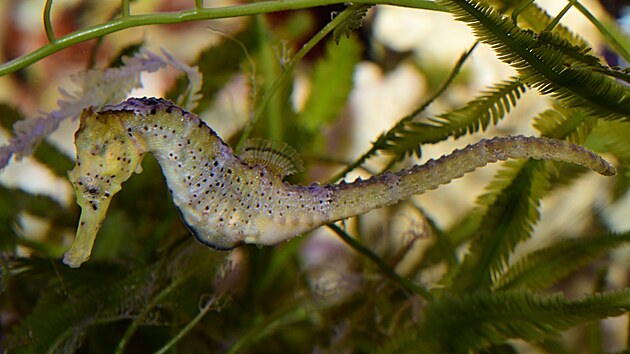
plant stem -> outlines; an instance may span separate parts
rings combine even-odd
[[[143,309],[142,311],[129,326],[125,332],[115,352],[117,354],[123,354],[126,346],[131,338],[135,332],[140,323],[151,310],[161,301],[167,296],[181,285],[193,272],[188,272],[188,273],[174,279],[172,283],[153,298],[151,300]]]
[[[211,309],[213,309],[217,301],[213,298],[206,302],[204,306],[194,318],[172,338],[170,341],[157,351],[156,350],[155,354],[162,354],[166,353],[190,331]]]
[[[352,14],[352,10],[346,9],[334,18],[307,42],[302,47],[286,65],[274,83],[266,91],[259,105],[256,109],[253,116],[246,126],[236,147],[237,154],[240,152],[251,133],[255,124],[263,113],[277,90],[289,77],[289,75],[297,64],[303,59],[305,55],[321,41],[324,37],[330,33],[341,23]]]
[[[130,5],[129,0],[122,0],[121,9],[121,15],[123,18],[131,16],[130,15]]]
[[[630,62],[630,42],[622,32],[616,28],[616,24],[610,22],[608,26],[605,25],[591,14],[579,1],[575,1],[574,6],[577,9],[595,26],[613,48],[623,57],[626,62]]]
[[[327,226],[341,238],[345,242],[356,251],[365,256],[377,265],[377,267],[391,279],[403,286],[406,289],[411,292],[419,295],[427,301],[431,301],[432,296],[428,291],[396,273],[385,261],[359,242],[353,237],[349,235],[337,225],[333,224],[328,224]]]
[[[46,0],[46,1],[43,14],[43,18],[44,26],[47,38],[49,42],[49,44],[52,44],[56,42],[56,40],[51,20],[51,12],[52,8],[53,0]]]
[[[263,89],[265,93],[269,92],[271,99],[279,87],[275,87],[271,91],[272,84],[278,76],[280,69],[273,50],[274,43],[268,30],[268,26],[263,15],[255,16],[256,27],[258,34],[258,38],[260,45],[260,56],[262,65],[262,73],[264,78]],[[267,136],[270,140],[283,141],[283,130],[282,126],[283,118],[281,104],[279,95],[274,98],[267,101],[263,101],[264,106],[262,111],[266,112]],[[280,84],[284,83],[286,75]]]
[[[70,46],[126,29],[134,27],[161,24],[173,24],[194,21],[247,16],[289,10],[295,10],[334,4],[344,3],[344,0],[274,0],[215,8],[198,8],[177,12],[131,15],[119,18],[94,26],[79,30],[57,39],[53,42],[45,45],[32,52],[0,65],[0,77],[24,68],[44,58]],[[358,0],[353,3],[374,4],[384,4],[438,11],[446,11],[443,7],[430,0]],[[52,5],[52,0],[47,1]]]

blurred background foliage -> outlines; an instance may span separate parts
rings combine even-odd
[[[577,142],[607,156],[618,168],[618,175],[608,179],[568,164],[519,160],[483,169],[426,195],[334,225],[274,247],[245,246],[229,252],[214,251],[196,242],[181,222],[154,158],[145,158],[142,173],[132,177],[113,201],[90,260],[79,269],[70,269],[59,261],[74,234],[79,213],[65,175],[74,163],[72,136],[77,123],[68,119],[29,157],[13,162],[0,172],[0,348],[9,353],[181,353],[302,352],[527,353],[620,352],[628,349],[628,242],[630,238],[630,112],[627,64],[630,43],[614,20],[622,14],[623,2],[439,1],[441,12],[386,6],[351,5],[333,33],[316,42],[314,36],[349,5],[342,4],[244,17],[128,29],[70,47],[0,79],[0,123],[4,140],[10,140],[13,123],[55,108],[59,87],[69,86],[69,76],[84,69],[124,66],[122,59],[145,48],[157,53],[164,47],[178,60],[197,67],[203,78],[199,99],[192,109],[235,148],[245,135],[285,141],[302,153],[306,171],[290,178],[291,183],[332,182],[410,166],[485,137],[512,134],[540,135]],[[2,1],[1,61],[6,62],[47,43],[41,21],[42,1]],[[57,37],[119,17],[119,1],[56,0],[49,19]],[[130,95],[177,98],[190,87],[189,80],[174,69],[142,75],[144,86]],[[194,2],[131,1],[131,14],[189,10]],[[206,1],[206,7],[242,5],[245,1]],[[315,44],[299,62],[294,56],[309,44]]]

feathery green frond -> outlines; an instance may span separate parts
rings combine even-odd
[[[570,300],[562,295],[542,296],[523,291],[514,291],[490,293],[482,292],[460,295],[448,294],[428,306],[426,310],[426,315],[419,329],[418,337],[438,344],[442,352],[466,352],[471,349],[481,349],[490,345],[504,343],[507,339],[518,338],[533,342],[556,336],[562,331],[585,322],[620,315],[630,310],[630,289],[621,291],[589,295],[577,300]],[[421,341],[409,344],[421,345]]]
[[[531,2],[517,14],[512,12],[511,15],[512,20],[514,20],[516,15],[516,22],[521,28],[530,29],[538,33],[544,32],[554,20],[548,13],[534,2]],[[587,44],[585,40],[577,34],[561,23],[557,23],[553,28],[551,32],[557,35],[575,45],[582,45]],[[518,9],[512,7],[515,5],[521,5],[516,2],[508,0],[493,0],[492,3],[501,5],[495,7],[499,8],[504,12],[515,11]]]
[[[591,116],[579,110],[556,106],[539,114],[538,116],[534,118],[533,126],[539,131],[542,136],[559,139],[565,139],[576,144],[584,144],[587,138],[591,134],[598,121]]]
[[[591,137],[590,141],[596,146],[601,147],[601,150],[609,153],[616,157],[618,161],[618,172],[613,191],[613,196],[617,198],[623,195],[630,190],[630,145],[629,141],[630,133],[630,125],[617,122],[608,121],[606,122],[600,122]]]
[[[545,248],[529,254],[509,268],[507,272],[500,277],[496,285],[496,289],[501,290],[520,288],[526,288],[532,290],[543,290],[583,267],[602,255],[606,251],[626,245],[630,240],[630,233],[623,234],[573,238],[562,241]]]
[[[488,44],[496,51],[498,58],[514,67],[519,74],[519,78],[525,83],[537,89],[543,94],[549,94],[559,99],[569,106],[581,108],[594,115],[602,118],[630,120],[630,88],[617,82],[611,77],[594,71],[592,67],[583,65],[574,65],[566,54],[538,40],[538,34],[518,27],[508,18],[497,13],[493,8],[472,0],[442,0],[438,2],[450,10],[457,20],[467,23],[481,41]],[[574,53],[577,57],[585,55],[579,51]]]
[[[353,12],[350,16],[337,27],[333,30],[333,38],[335,43],[339,44],[342,36],[349,38],[352,32],[362,27],[364,18],[367,14],[367,12],[372,5],[358,4],[351,4],[350,7]]]
[[[153,269],[144,268],[123,276],[120,269],[102,269],[98,266],[82,269],[79,274],[74,274],[49,261],[47,269],[39,266],[39,272],[44,271],[52,279],[61,277],[60,281],[73,286],[66,288],[67,294],[45,291],[36,306],[29,315],[8,337],[9,348],[20,352],[33,353],[73,352],[80,344],[82,335],[87,327],[99,323],[105,323],[131,317],[137,308],[144,304],[144,295],[151,283],[150,276]],[[81,277],[79,282],[64,278]]]
[[[488,187],[489,191],[485,197],[479,199],[493,200],[475,233],[475,237],[450,287],[454,291],[468,291],[491,288],[495,281],[507,266],[509,256],[518,243],[528,239],[531,235],[534,225],[540,217],[538,208],[541,198],[550,190],[549,175],[545,161],[516,161],[508,163],[504,169],[498,174],[494,182]]]
[[[484,131],[491,125],[495,125],[507,115],[527,89],[526,85],[516,78],[512,78],[492,86],[483,92],[476,98],[457,109],[428,119],[428,122],[411,122],[406,133],[416,139],[416,144],[439,142],[451,136],[455,138],[480,131]]]
[[[400,120],[388,131],[380,135],[369,150],[342,171],[333,177],[332,181],[338,180],[344,177],[348,173],[361,165],[370,158],[374,156],[380,151],[386,151],[390,152],[394,151],[394,154],[400,155],[415,153],[417,156],[421,156],[421,148],[417,142],[412,147],[399,147],[395,144],[391,144],[390,140],[395,140],[399,134],[405,133],[406,126],[410,123],[436,99],[450,86],[466,61],[472,53],[477,44],[475,44],[471,49],[461,55],[446,79],[434,93],[430,96],[416,109],[411,113]]]
[[[313,133],[324,124],[333,121],[345,106],[349,94],[352,89],[354,69],[360,58],[360,44],[353,37],[336,45],[331,42],[327,44],[326,49],[325,59],[318,61],[313,71],[310,96],[298,118],[309,132]]]

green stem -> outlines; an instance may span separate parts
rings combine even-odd
[[[24,68],[44,58],[70,46],[126,29],[141,26],[164,24],[173,24],[194,21],[247,16],[259,14],[290,10],[295,10],[320,6],[342,3],[346,0],[274,0],[215,8],[198,8],[177,12],[133,15],[115,19],[98,25],[82,29],[57,39],[53,43],[49,43],[27,54],[0,65],[0,77]],[[384,4],[438,11],[446,11],[444,7],[440,6],[429,0],[358,0],[353,3],[378,4]]]
[[[121,15],[124,19],[125,18],[130,16],[130,5],[129,0],[122,0],[121,9]]]
[[[289,77],[289,75],[297,64],[304,58],[304,56],[340,24],[352,14],[352,10],[346,9],[337,16],[335,17],[304,45],[287,64],[273,84],[265,93],[259,105],[256,109],[252,118],[245,128],[237,145],[236,150],[238,155],[251,133],[255,124],[265,110],[275,93],[280,87]]]
[[[204,7],[204,0],[195,0],[195,8],[198,9],[203,9]]]
[[[555,27],[569,10],[573,7],[576,2],[576,0],[569,0],[568,4],[563,8],[560,12],[546,27],[543,31],[548,32],[552,31]]]
[[[261,323],[255,324],[248,330],[241,335],[238,339],[225,354],[234,354],[242,352],[247,347],[252,345],[260,340],[268,337],[282,328],[305,321],[309,318],[309,314],[304,307],[298,305],[300,301],[304,301],[302,297],[297,297],[296,299],[272,315],[264,319]]]
[[[54,0],[46,0],[46,1],[43,14],[43,19],[45,31],[49,44],[54,44],[56,41],[52,24],[51,19],[51,12],[53,1]]]
[[[122,339],[119,343],[115,353],[118,354],[123,354],[126,346],[137,329],[140,323],[153,308],[167,296],[180,286],[193,272],[188,272],[187,274],[177,277],[168,287],[164,289],[158,294],[144,307],[142,311],[129,326],[125,332]]]
[[[408,123],[412,121],[440,96],[445,92],[459,73],[465,62],[469,57],[480,41],[475,41],[472,47],[461,55],[457,62],[445,80],[432,95],[427,98],[423,103],[412,112],[397,122],[396,125],[387,132],[379,137],[375,143],[373,143],[371,148],[355,161],[351,164],[347,165],[344,169],[329,180],[329,183],[333,183],[346,177],[347,174],[357,168],[362,166],[368,159],[375,155],[378,151],[382,149],[382,145],[378,143],[389,138],[388,137],[400,130]],[[390,161],[387,168],[391,167],[399,158],[396,157]],[[448,136],[443,137],[447,138]]]
[[[274,90],[270,90],[274,79],[278,77],[280,69],[273,51],[273,45],[265,18],[261,15],[255,17],[259,43],[260,43],[260,55],[262,66],[262,72],[264,79],[263,89],[265,93],[269,92],[271,98],[273,98],[276,91],[279,87],[274,87]],[[282,116],[282,111],[280,97],[275,96],[275,99],[268,100],[268,102],[263,101],[264,112],[266,112],[267,136],[270,140],[283,141]],[[288,76],[282,76],[282,85]]]
[[[518,16],[529,6],[535,1],[533,0],[525,0],[512,11],[511,18],[512,20],[515,25],[517,24]]]
[[[337,225],[333,224],[328,224],[327,226],[352,248],[372,261],[386,275],[391,279],[398,283],[406,289],[411,292],[419,295],[427,301],[431,301],[432,296],[428,291],[396,273],[385,261],[359,242],[353,237],[349,235]]]
[[[577,9],[595,26],[604,37],[608,43],[610,45],[623,57],[626,62],[630,62],[630,43],[625,35],[620,30],[612,31],[589,12],[579,1],[575,1],[574,6]],[[612,29],[614,29],[615,24],[611,24]]]
[[[216,302],[215,298],[209,300],[195,317],[183,328],[166,344],[161,348],[154,354],[162,354],[166,353],[190,331],[211,309],[213,309]]]

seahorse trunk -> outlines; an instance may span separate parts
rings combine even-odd
[[[536,137],[513,136],[483,140],[435,160],[430,160],[424,164],[396,172],[389,172],[363,181],[361,180],[348,184],[331,185],[332,195],[330,222],[362,214],[368,211],[386,206],[435,188],[489,163],[510,159],[532,159],[561,161],[578,164],[590,168],[603,175],[609,176],[615,174],[615,169],[606,160],[583,147],[560,140]]]

